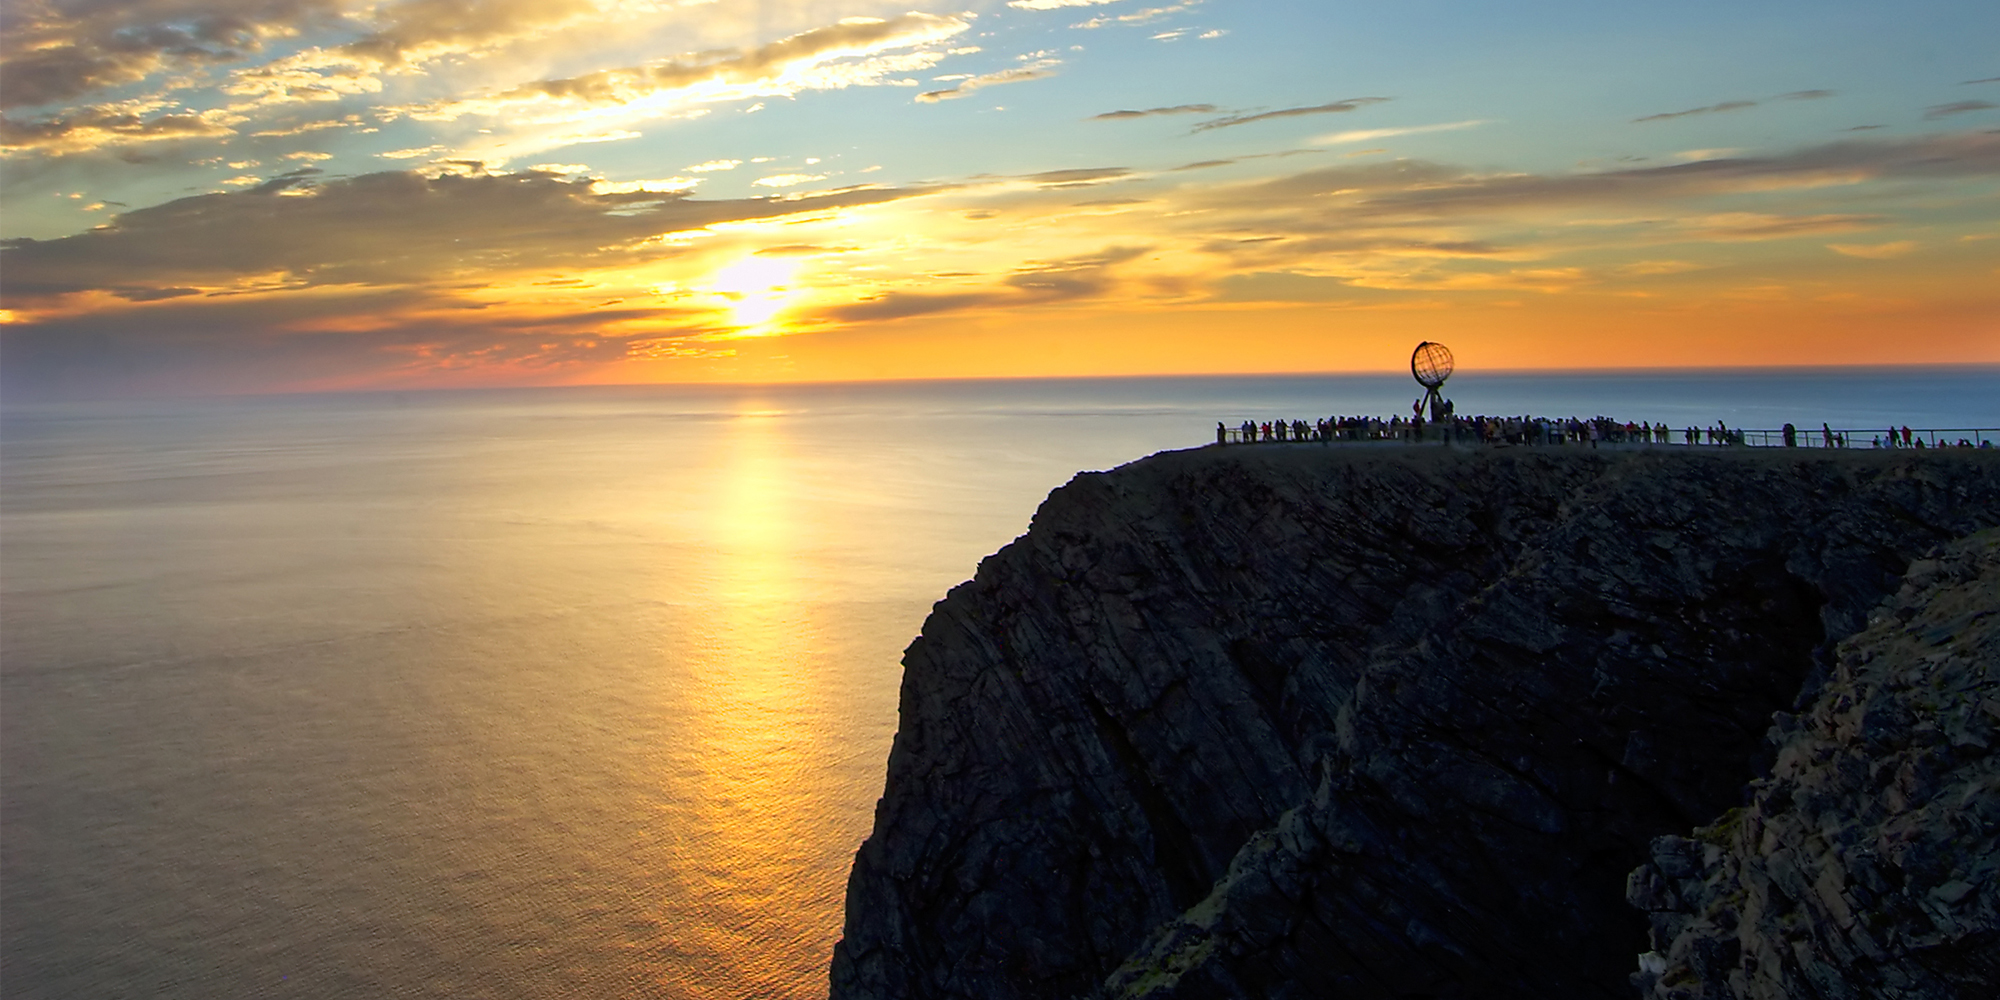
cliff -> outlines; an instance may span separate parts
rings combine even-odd
[[[1652,862],[1634,872],[1627,889],[1631,901],[1651,913],[1654,951],[1642,956],[1639,981],[1650,998],[1738,997],[1777,1000],[1796,997],[1991,998],[2000,990],[2000,760],[1991,752],[2000,740],[2000,532],[1983,532],[1912,565],[1902,589],[1882,605],[1867,629],[1839,646],[1835,678],[1803,714],[1779,716],[1777,760],[1771,776],[1752,783],[1750,802],[1687,837],[1663,836],[1654,845]]]
[[[1387,448],[1303,446],[1173,452],[1076,480],[1051,494],[1026,533],[940,602],[906,654],[899,727],[874,831],[857,856],[832,971],[834,998],[1334,996],[1632,997],[1639,954],[1652,951],[1650,988],[1687,981],[1680,935],[1726,924],[1694,882],[1733,898],[1720,858],[1674,869],[1687,891],[1647,913],[1625,901],[1627,874],[1655,859],[1654,838],[1690,832],[1744,803],[1745,784],[1769,769],[1772,713],[1806,706],[1834,681],[1835,644],[1857,632],[1918,556],[2000,522],[2000,455],[1969,453]]]

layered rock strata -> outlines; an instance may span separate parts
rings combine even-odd
[[[1751,801],[1689,837],[1665,836],[1654,843],[1652,861],[1632,874],[1628,892],[1633,904],[1650,911],[1655,950],[1642,957],[1639,986],[1657,1000],[1829,998],[1990,998],[2000,991],[2000,754],[2000,556],[2000,532],[1984,532],[1913,564],[1901,589],[1881,606],[1868,628],[1839,646],[1835,678],[1803,714],[1780,716],[1778,753],[1771,776],[1753,783]]]
[[[1051,495],[1027,532],[941,601],[906,654],[900,723],[874,831],[857,856],[832,973],[835,999],[1295,996],[1631,997],[1634,955],[1647,950],[1647,917],[1624,901],[1625,881],[1659,835],[1687,831],[1740,803],[1743,785],[1763,767],[1769,721],[1827,676],[1833,642],[1854,632],[1916,556],[2000,521],[2000,456],[1972,454],[1623,451],[1299,446],[1174,452],[1076,480]]]

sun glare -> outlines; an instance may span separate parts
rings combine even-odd
[[[719,270],[710,280],[710,289],[727,300],[732,323],[740,328],[739,335],[760,335],[771,331],[764,328],[792,299],[791,285],[797,262],[779,258],[746,257]]]

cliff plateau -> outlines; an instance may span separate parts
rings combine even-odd
[[[1799,964],[1794,882],[1766,877],[1768,907],[1732,916],[1763,868],[1676,839],[1746,804],[1746,784],[1773,771],[1768,731],[1843,683],[1838,650],[1923,554],[2000,523],[2000,455],[1969,453],[1407,448],[1293,445],[1172,452],[1074,480],[1048,498],[1028,531],[938,604],[906,654],[899,727],[873,832],[857,856],[832,971],[833,998],[1255,997],[1577,997],[1726,995],[1729,961]],[[1992,909],[1994,885],[1985,875],[1943,888],[1953,906]],[[1790,923],[1746,945],[1738,931],[1789,915]],[[1934,945],[1981,930],[1934,924]],[[2000,604],[1971,581],[1972,607]]]

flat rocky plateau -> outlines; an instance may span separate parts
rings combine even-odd
[[[1121,997],[1993,997],[1996,899],[1995,641],[2000,595],[1993,528],[2000,525],[2000,455],[1989,451],[1227,446],[1168,453],[1075,480],[1051,494],[1027,531],[938,603],[905,656],[899,727],[873,832],[857,855],[831,975],[834,999]]]

